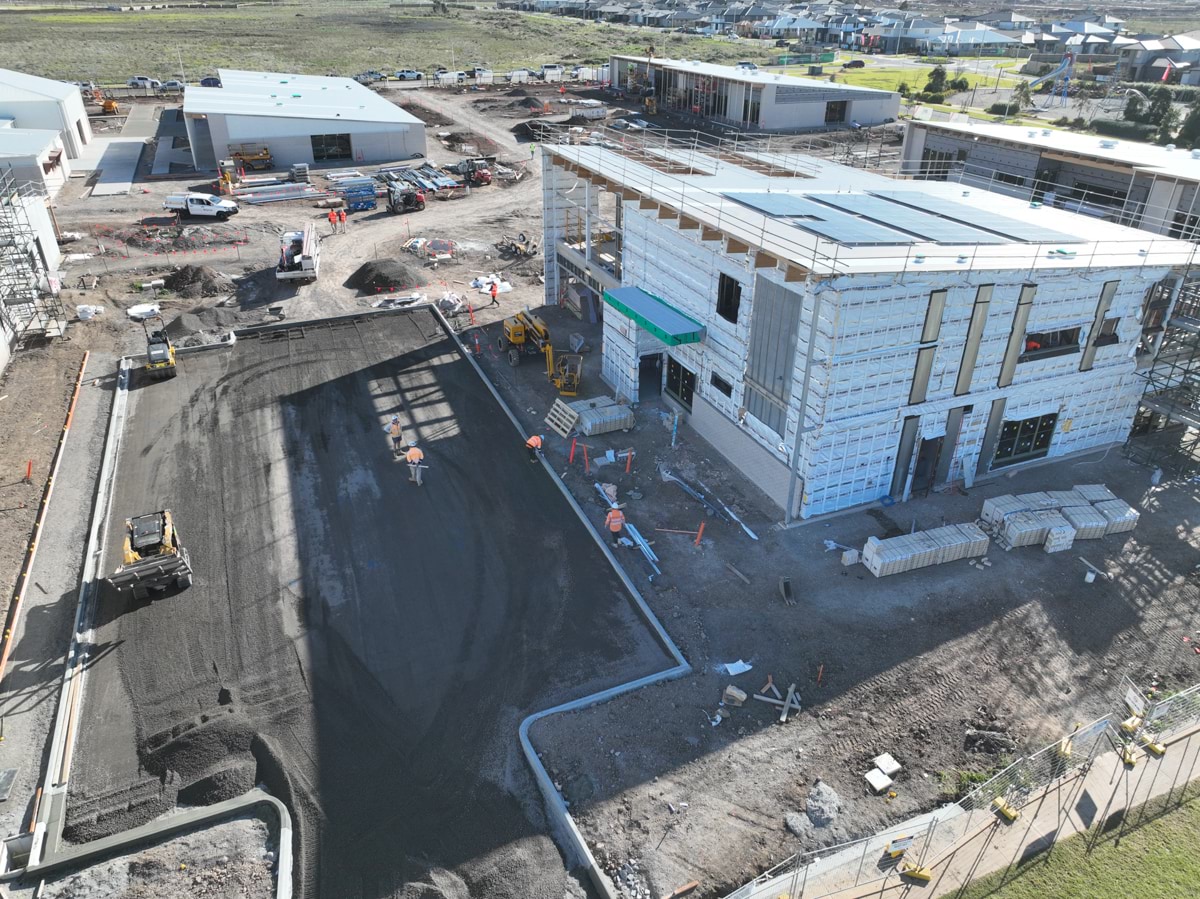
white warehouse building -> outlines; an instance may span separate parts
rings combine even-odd
[[[212,171],[234,151],[243,146],[267,145],[277,168],[298,163],[337,162],[351,164],[386,162],[410,159],[426,153],[424,122],[362,85],[348,78],[243,71],[222,69],[218,73],[222,84],[220,88],[189,87],[184,94],[184,118],[196,170]]]
[[[0,117],[12,119],[12,127],[17,129],[50,130],[58,134],[68,158],[75,159],[80,157],[84,146],[92,141],[92,132],[80,89],[72,84],[0,68]]]
[[[901,100],[898,93],[703,62],[616,55],[610,58],[611,87],[635,97],[653,98],[660,112],[669,112],[750,131],[775,132],[799,132],[848,127],[852,125],[871,126],[897,120]]]
[[[603,319],[602,378],[616,394],[634,402],[660,394],[692,427],[779,505],[787,519],[823,514],[888,497],[899,501],[946,483],[966,482],[1015,466],[1123,442],[1145,386],[1137,371],[1144,307],[1177,294],[1183,273],[1198,254],[1196,245],[954,184],[901,181],[811,158],[756,151],[752,140],[676,150],[649,136],[641,146],[626,135],[623,145],[542,145],[548,304],[566,302]]]

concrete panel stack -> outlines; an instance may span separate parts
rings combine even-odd
[[[1136,527],[1140,514],[1127,503],[1119,499],[1097,502],[1094,507],[1097,511],[1104,515],[1108,523],[1106,534],[1120,533],[1131,531]]]
[[[1092,485],[1077,485],[1073,490],[1086,499],[1088,503],[1093,504],[1110,501],[1118,499],[1104,484],[1094,484]]]
[[[986,554],[989,542],[987,535],[975,524],[957,524],[883,540],[876,537],[869,538],[862,552],[863,563],[874,576],[881,577]]]
[[[1090,505],[1066,506],[1062,511],[1063,515],[1075,530],[1075,538],[1080,540],[1097,539],[1104,537],[1107,531],[1108,520],[1105,516]]]
[[[1088,504],[1088,500],[1076,490],[1073,489],[1065,491],[1047,491],[1046,494],[1055,504],[1055,508],[1062,509],[1068,507],[1074,507]]]
[[[1046,553],[1053,553],[1068,550],[1072,547],[1076,533],[1075,529],[1068,523],[1052,526],[1049,530],[1043,546]]]
[[[981,518],[985,525],[999,528],[1003,523],[1005,518],[1010,514],[1026,510],[1026,506],[1015,496],[1008,494],[984,500]]]
[[[1047,492],[1034,492],[1033,493],[1021,494],[1015,497],[1021,504],[1021,508],[1027,511],[1033,511],[1057,509],[1061,507]]]
[[[618,430],[631,430],[635,425],[635,418],[631,406],[619,404],[613,400],[604,405],[588,404],[592,401],[567,404],[579,414],[575,427],[583,436],[592,436]]]
[[[1051,528],[1060,527],[1071,527],[1069,523],[1058,510],[1040,510],[1014,513],[1005,519],[1002,534],[1004,541],[1011,547],[1030,546],[1044,544]]]

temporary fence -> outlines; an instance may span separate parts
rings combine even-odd
[[[959,800],[862,839],[797,853],[728,895],[725,899],[820,899],[899,876],[901,864],[932,867],[999,817],[1019,815],[1022,807],[1055,785],[1074,781],[1075,776],[1085,774],[1099,754],[1114,748],[1132,762],[1137,751],[1165,752],[1161,742],[1200,724],[1200,684],[1173,693],[1144,688],[1125,678],[1120,710],[1074,729],[1060,739],[1028,755],[1021,756]],[[1048,846],[1059,838],[1058,829],[1045,837]]]

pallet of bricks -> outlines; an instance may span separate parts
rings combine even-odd
[[[1047,553],[1064,551],[1071,548],[1075,540],[1098,539],[1110,534],[1130,531],[1135,528],[1139,517],[1138,512],[1102,485],[1079,485],[1070,490],[1037,492],[1018,495],[1003,495],[985,500],[979,525],[1005,550],[1023,546],[1042,545]]]
[[[886,539],[869,537],[862,554],[862,562],[874,576],[881,577],[986,554],[989,543],[988,535],[976,524],[956,524]]]

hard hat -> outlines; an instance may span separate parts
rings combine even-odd
[[[413,441],[409,443],[409,447],[414,448],[418,445],[415,441]]]

